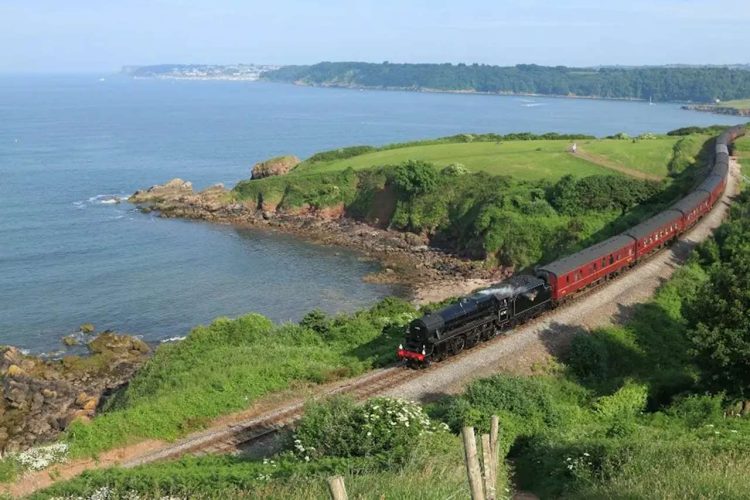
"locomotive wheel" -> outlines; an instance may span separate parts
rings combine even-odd
[[[465,343],[465,347],[467,348],[471,348],[475,346],[479,343],[480,339],[480,334],[479,332],[475,330],[468,335],[466,340]]]
[[[460,336],[455,339],[451,341],[451,351],[454,355],[459,353],[464,349],[465,345],[465,340],[463,336]]]
[[[481,336],[482,340],[488,340],[495,336],[495,328],[494,324],[488,324],[483,331]]]

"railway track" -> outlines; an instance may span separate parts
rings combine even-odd
[[[300,399],[278,409],[220,428],[190,436],[167,447],[122,463],[122,467],[128,468],[160,460],[174,459],[187,454],[198,456],[210,454],[236,453],[253,443],[270,437],[302,417],[306,400]],[[359,401],[378,395],[382,391],[393,387],[413,376],[413,372],[401,366],[393,366],[372,372],[317,394],[315,398],[323,398],[345,393]]]

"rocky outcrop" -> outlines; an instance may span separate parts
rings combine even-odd
[[[193,190],[192,183],[178,178],[175,178],[162,185],[155,185],[143,191],[136,191],[128,200],[134,203],[142,203],[178,197],[184,195],[189,195],[193,194]]]
[[[384,271],[367,277],[368,281],[404,284],[413,290],[426,284],[467,278],[499,279],[507,275],[508,269],[489,269],[481,262],[464,259],[429,246],[429,236],[386,229],[379,221],[388,219],[396,200],[380,200],[384,211],[367,216],[378,227],[346,217],[345,208],[342,204],[322,208],[304,207],[294,210],[279,211],[273,206],[237,200],[234,193],[218,185],[196,194],[182,180],[173,180],[163,186],[154,186],[144,191],[137,192],[128,200],[146,211],[157,211],[161,217],[191,219],[246,226],[251,225],[296,235],[317,243],[354,249],[383,264]]]
[[[162,216],[174,218],[187,218],[217,221],[229,214],[243,214],[247,208],[241,203],[234,203],[232,194],[221,184],[214,185],[200,192],[194,192],[191,183],[180,179],[173,179],[163,185],[156,185],[141,191],[137,191],[129,197],[128,201],[138,205],[145,213],[156,209]]]
[[[297,157],[293,155],[286,155],[277,157],[261,162],[255,164],[252,169],[252,179],[259,179],[272,176],[284,175],[287,173],[299,164],[301,160]]]
[[[737,116],[750,117],[750,109],[743,109],[717,105],[683,105],[682,109],[721,114]]]
[[[0,401],[0,452],[18,451],[54,439],[74,420],[88,420],[94,415],[104,396],[129,381],[148,356],[150,349],[144,342],[134,337],[107,332],[95,337],[88,345],[90,356],[66,356],[58,360],[51,360],[25,355],[18,348],[8,347],[0,348],[0,379],[2,394]]]

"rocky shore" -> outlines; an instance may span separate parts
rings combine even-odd
[[[731,107],[716,105],[684,105],[681,109],[705,112],[709,112],[719,114],[738,116],[746,117],[750,117],[750,109],[742,109]]]
[[[2,394],[0,401],[0,451],[3,455],[7,453],[21,451],[33,446],[53,440],[74,421],[87,422],[104,403],[108,395],[128,382],[150,354],[150,349],[143,341],[131,336],[105,332],[85,342],[89,354],[80,356],[70,355],[54,360],[24,354],[17,348],[8,346],[0,348],[0,379]]]
[[[343,207],[329,207],[319,210],[309,209],[290,213],[278,211],[268,207],[258,207],[235,198],[234,193],[218,184],[200,192],[194,192],[191,182],[174,179],[163,185],[156,185],[133,194],[128,200],[145,212],[156,211],[161,217],[190,219],[243,226],[257,227],[292,234],[316,243],[353,249],[382,264],[384,270],[365,279],[371,282],[405,284],[415,297],[419,297],[418,291],[432,287],[451,288],[451,284],[463,283],[469,280],[481,284],[498,281],[507,274],[507,270],[489,270],[480,262],[459,258],[447,252],[429,246],[427,237],[410,233],[378,228],[346,217]]]

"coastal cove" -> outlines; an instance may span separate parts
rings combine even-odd
[[[184,335],[194,326],[220,316],[257,311],[276,321],[294,320],[316,307],[332,312],[355,310],[397,290],[390,286],[362,282],[362,277],[378,270],[376,263],[363,262],[359,253],[304,243],[294,237],[262,230],[162,219],[116,201],[140,188],[179,177],[191,180],[199,189],[219,181],[229,186],[248,176],[251,164],[278,154],[295,154],[303,158],[317,151],[355,144],[379,144],[466,132],[557,131],[606,135],[622,131],[635,134],[645,131],[662,132],[682,126],[741,122],[740,117],[719,117],[680,110],[678,105],[601,101],[321,89],[264,83],[137,80],[89,75],[72,77],[3,77],[0,81],[0,109],[5,118],[0,125],[0,238],[0,342],[40,351],[55,350],[61,337],[89,320],[99,327],[143,335],[149,342]]]

